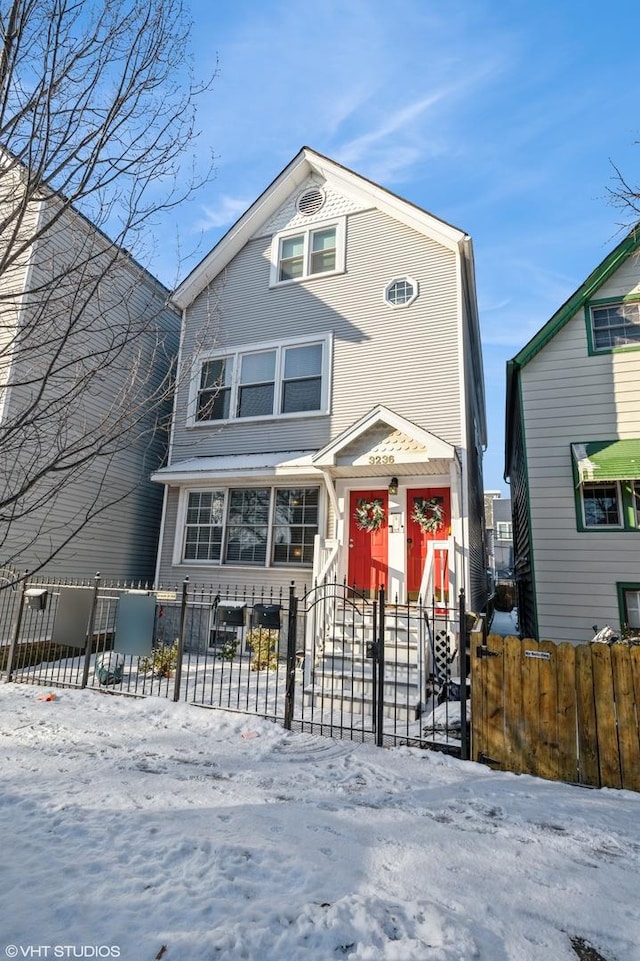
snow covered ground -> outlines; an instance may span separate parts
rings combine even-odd
[[[0,686],[1,775],[0,840],[2,847],[0,957],[119,957],[129,961],[429,961],[577,961],[571,938],[587,941],[607,961],[640,960],[640,794],[590,790],[497,772],[443,755],[402,747],[389,750],[286,731],[280,726],[255,718],[156,698],[136,699],[90,691],[56,690],[54,700],[39,700],[48,689],[6,683]]]

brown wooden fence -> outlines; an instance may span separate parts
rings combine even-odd
[[[471,759],[505,770],[586,785],[640,790],[640,645],[592,643],[577,645],[490,635],[484,640],[481,628],[471,633]]]

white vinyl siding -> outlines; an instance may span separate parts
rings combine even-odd
[[[634,533],[617,529],[577,530],[575,481],[572,468],[571,444],[577,441],[637,437],[640,400],[639,355],[636,351],[589,356],[584,311],[580,311],[521,371],[522,396],[526,431],[526,448],[539,631],[540,637],[560,641],[587,641],[593,634],[593,624],[617,626],[619,617],[616,583],[628,580],[629,571],[637,567],[638,544]],[[611,282],[598,292],[598,298],[630,292]]]

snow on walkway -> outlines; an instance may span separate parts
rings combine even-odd
[[[577,961],[569,937],[584,937],[609,961],[640,960],[640,795],[622,791],[590,790],[507,774],[438,754],[408,748],[386,749],[285,731],[280,726],[255,718],[152,698],[141,700],[87,691],[57,690],[53,701],[37,700],[44,690],[15,684],[0,686],[2,891],[0,957],[119,957],[129,961],[299,961]]]

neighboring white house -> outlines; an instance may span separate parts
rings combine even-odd
[[[178,349],[180,317],[169,303],[169,291],[61,197],[41,189],[34,198],[27,197],[25,168],[5,154],[0,161],[0,210],[5,224],[0,246],[0,570],[40,572],[59,577],[91,577],[98,571],[107,578],[153,579],[162,503],[148,473],[161,466],[166,455],[167,432],[156,430],[158,400]]]
[[[516,582],[518,587],[521,629],[525,635],[560,641],[587,641],[598,627],[640,626],[640,234],[636,228],[606,257],[581,286],[507,366],[506,475],[511,481]]]
[[[466,587],[468,605],[481,608],[486,598],[486,576],[482,526],[482,454],[486,441],[483,379],[471,240],[466,234],[305,146],[176,290],[173,299],[183,312],[180,369],[191,371],[177,391],[169,463],[152,477],[165,486],[164,516],[156,578],[162,584],[188,575],[196,583],[303,589],[317,578],[336,577],[370,594],[384,584],[391,598],[403,602],[419,597],[456,600],[458,588]]]

